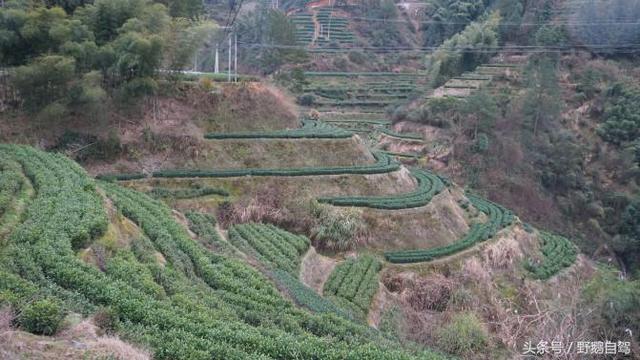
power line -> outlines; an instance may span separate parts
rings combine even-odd
[[[402,52],[431,53],[438,51],[447,53],[462,52],[468,53],[489,54],[501,51],[507,52],[528,53],[564,53],[577,50],[592,50],[596,49],[616,53],[633,53],[640,52],[640,44],[606,45],[594,44],[567,46],[517,46],[485,47],[481,46],[476,48],[470,47],[453,47],[449,48],[429,47],[414,48],[386,47],[358,47],[340,48],[336,47],[316,48],[309,48],[304,46],[294,45],[288,45],[266,44],[239,42],[239,47],[247,49],[256,48],[295,49],[302,49],[310,51],[316,50],[329,52],[348,51],[354,51],[383,53]]]
[[[498,23],[498,26],[526,26],[549,25],[591,26],[622,25],[640,25],[640,22],[636,20],[632,21],[623,21],[609,20],[611,21],[595,22],[553,22],[549,21],[545,22],[530,22],[526,23],[518,22],[502,22]],[[348,19],[358,20],[358,21],[381,22],[421,24],[432,24],[455,25],[469,25],[475,21],[466,22],[462,21],[458,22],[450,21],[424,20],[420,21],[414,21],[398,19],[385,19],[366,17],[349,17]]]

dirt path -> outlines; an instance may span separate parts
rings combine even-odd
[[[385,309],[390,301],[392,301],[393,294],[388,291],[382,282],[379,282],[379,289],[374,297],[367,317],[367,321],[370,326],[377,329]]]
[[[315,44],[318,38],[320,37],[321,33],[320,29],[321,25],[317,18],[317,11],[314,10],[313,13],[312,18],[314,25],[314,34],[312,40],[311,45]]]
[[[301,262],[300,279],[303,283],[316,291],[320,295],[322,295],[322,291],[324,284],[333,270],[337,263],[337,261],[331,258],[321,255],[316,252],[314,247],[310,247],[309,251],[305,255]]]
[[[0,243],[11,234],[15,228],[21,221],[24,213],[28,205],[36,193],[30,180],[24,173],[20,173],[23,183],[21,190],[15,200],[0,218]]]

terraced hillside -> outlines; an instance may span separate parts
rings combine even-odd
[[[297,43],[309,47],[310,51],[325,51],[321,48],[349,47],[356,42],[355,34],[349,29],[349,20],[333,11],[333,7],[322,7],[320,8],[310,8],[304,11],[292,13],[289,17],[296,27],[295,35]]]
[[[232,258],[211,252],[190,237],[187,232],[173,217],[170,209],[163,204],[141,193],[108,183],[97,184],[78,166],[62,156],[44,153],[27,147],[1,145],[2,158],[20,165],[36,191],[25,212],[24,220],[3,244],[0,285],[3,297],[19,310],[34,298],[44,298],[60,304],[60,311],[90,315],[100,307],[107,307],[115,317],[117,333],[128,340],[151,347],[157,359],[264,358],[306,358],[341,359],[346,357],[405,358],[441,358],[437,354],[426,352],[414,353],[402,350],[394,343],[368,328],[329,314],[317,315],[299,309],[283,298],[273,284],[259,272]],[[105,267],[99,268],[78,258],[75,253],[99,241],[111,223],[104,208],[103,191],[119,212],[139,226],[142,236],[103,259]]]
[[[367,316],[374,296],[377,293],[379,285],[378,272],[382,269],[382,264],[372,256],[363,255],[355,259],[351,258],[338,265],[331,274],[324,286],[323,293],[324,295],[337,300],[339,304],[346,304],[347,308],[355,308],[357,312]]]

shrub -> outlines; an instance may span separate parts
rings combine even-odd
[[[64,317],[64,313],[58,302],[52,299],[47,299],[45,298],[26,305],[22,310],[19,319],[20,325],[27,331],[35,334],[44,335],[54,335],[58,330]]]
[[[318,198],[318,202],[330,204],[336,206],[351,206],[375,208],[391,210],[413,208],[423,206],[429,203],[433,197],[441,192],[445,186],[442,180],[436,175],[428,171],[415,169],[411,173],[416,179],[418,185],[416,190],[410,192],[384,196],[369,196],[335,197]]]
[[[486,347],[488,340],[487,331],[475,314],[471,312],[466,312],[460,314],[454,315],[450,322],[445,326],[438,330],[436,335],[438,340],[438,345],[445,351],[454,354],[463,355],[482,350]]]
[[[604,121],[597,129],[598,134],[606,141],[616,144],[620,144],[627,141],[633,141],[640,138],[640,87],[627,85],[619,83],[610,88],[607,95],[607,102],[604,113]]]
[[[105,334],[112,335],[116,333],[120,327],[119,322],[119,316],[116,310],[110,307],[101,307],[95,313],[93,318],[94,324],[100,328]]]
[[[472,225],[469,232],[462,238],[450,244],[443,246],[429,249],[407,250],[391,252],[386,252],[385,257],[389,262],[398,263],[408,263],[428,261],[453,254],[473,246],[494,236],[499,231],[505,227],[511,225],[514,219],[513,213],[499,205],[473,195],[467,193],[467,197],[476,208],[486,214],[489,219],[486,223]]]
[[[576,247],[566,238],[551,233],[541,232],[540,235],[542,259],[537,262],[531,259],[525,264],[525,268],[530,271],[535,278],[542,279],[547,279],[553,276],[563,269],[572,265],[576,260],[577,254]]]
[[[354,306],[364,315],[368,314],[371,302],[378,290],[379,285],[378,280],[378,273],[382,267],[380,262],[372,256],[364,255],[355,259],[351,258],[338,265],[331,274],[324,286],[323,292],[325,296],[332,296],[348,302]]]
[[[366,227],[358,212],[352,209],[344,210],[339,210],[313,201],[310,206],[312,215],[316,220],[316,224],[312,229],[312,237],[316,246],[323,248],[335,250],[345,250],[352,249],[360,239],[366,236],[365,231]]]
[[[299,105],[304,106],[311,106],[314,104],[315,100],[315,96],[310,94],[305,94],[298,97],[297,97],[296,101]]]

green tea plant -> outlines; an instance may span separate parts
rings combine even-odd
[[[205,187],[183,188],[176,189],[160,187],[154,187],[149,193],[150,196],[157,198],[189,199],[193,198],[206,196],[213,195],[217,195],[226,197],[230,195],[228,191],[224,189]]]
[[[440,177],[426,170],[415,169],[411,172],[417,182],[417,188],[412,192],[381,196],[327,197],[316,199],[321,203],[327,203],[336,206],[347,206],[364,207],[390,210],[394,210],[412,208],[423,206],[429,203],[433,197],[441,192],[445,186]]]
[[[305,119],[302,122],[302,127],[297,129],[260,132],[215,133],[210,133],[205,135],[205,139],[305,139],[323,139],[321,138],[334,139],[349,138],[353,136],[352,132],[336,127],[324,122]]]
[[[189,228],[206,244],[211,246],[218,251],[227,255],[234,255],[236,252],[232,245],[222,238],[216,227],[217,222],[215,218],[208,214],[195,211],[189,211],[185,213],[185,215],[189,222]]]
[[[303,236],[293,234],[277,228],[272,225],[250,223],[246,224],[236,225],[229,229],[229,238],[230,242],[240,249],[254,256],[264,263],[271,265],[275,268],[289,272],[293,274],[298,274],[301,258],[308,249],[310,245],[309,239]]]
[[[541,250],[542,258],[538,262],[530,257],[525,264],[525,268],[530,271],[533,277],[544,280],[548,279],[555,275],[563,269],[569,267],[576,261],[577,255],[576,246],[568,239],[559,235],[546,232],[540,232]]]
[[[18,164],[11,162],[7,159],[0,159],[0,219],[2,219],[4,213],[11,207],[19,192],[23,189],[24,183],[21,170]]]
[[[496,235],[498,231],[512,224],[514,217],[512,213],[501,206],[471,194],[467,194],[467,197],[474,207],[486,214],[488,217],[488,221],[482,224],[473,224],[469,232],[462,238],[448,245],[429,249],[409,250],[389,252],[385,252],[385,257],[389,262],[396,263],[408,263],[423,262],[450,255],[466,249],[478,243],[491,238]]]
[[[61,303],[61,308],[88,315],[107,306],[118,320],[117,333],[125,339],[148,346],[155,359],[268,359],[321,359],[374,358],[378,359],[443,358],[437,354],[429,352],[410,352],[368,328],[331,314],[312,314],[296,307],[284,298],[265,276],[245,264],[208,250],[190,237],[186,230],[174,219],[171,211],[165,204],[139,192],[125,189],[113,183],[100,183],[101,192],[97,191],[96,183],[75,163],[60,155],[45,153],[28,147],[13,145],[0,145],[0,158],[18,162],[33,185],[35,194],[28,206],[24,220],[9,237],[0,254],[0,293],[20,311],[38,295]],[[104,191],[120,213],[137,224],[142,231],[141,236],[131,242],[131,249],[121,248],[108,260],[105,271],[82,260],[75,251],[85,247],[105,232],[108,221],[103,204]]]
[[[378,290],[378,273],[382,267],[381,263],[373,257],[368,255],[363,255],[355,259],[351,258],[336,266],[324,286],[323,293],[325,296],[334,297],[347,301],[356,306],[365,315],[368,313],[372,299]]]
[[[277,284],[281,287],[285,288],[287,292],[293,299],[296,304],[306,308],[316,313],[321,313],[334,314],[349,319],[353,319],[353,316],[347,311],[339,307],[330,300],[319,295],[313,290],[302,283],[290,273],[283,270],[277,269],[272,272],[272,276]]]

